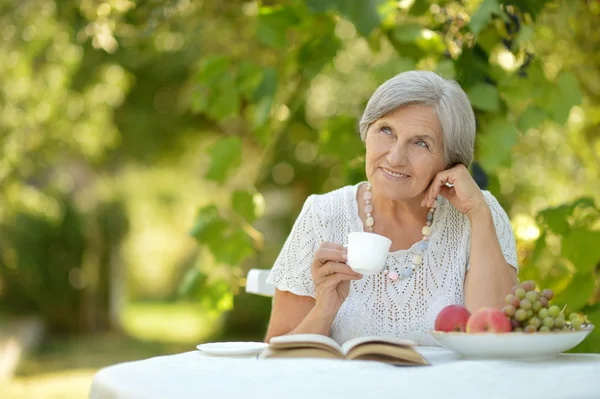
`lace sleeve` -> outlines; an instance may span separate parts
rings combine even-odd
[[[507,214],[494,196],[488,191],[483,191],[486,200],[491,211],[497,235],[501,249],[507,263],[514,267],[518,270],[518,264],[515,239],[511,224]],[[467,271],[470,265],[470,255],[467,259]]]
[[[297,295],[315,297],[315,289],[311,274],[311,266],[313,261],[314,255],[320,244],[318,233],[315,228],[315,219],[316,217],[313,204],[315,199],[314,194],[307,198],[299,215],[295,222],[293,227],[267,279],[267,283],[275,285],[279,290],[292,292]]]

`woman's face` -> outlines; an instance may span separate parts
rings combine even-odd
[[[441,124],[433,108],[420,105],[408,105],[386,115],[375,122],[368,128],[366,140],[366,175],[376,193],[392,200],[406,200],[418,197],[423,194],[436,174],[445,169],[444,149]]]

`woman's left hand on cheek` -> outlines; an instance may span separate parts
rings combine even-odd
[[[434,178],[429,187],[425,192],[425,197],[421,204],[422,206],[431,207],[439,194],[447,199],[454,207],[462,213],[470,216],[478,207],[487,205],[479,187],[471,176],[467,168],[464,165],[460,164],[438,173]],[[445,183],[449,183],[454,187],[448,187]]]

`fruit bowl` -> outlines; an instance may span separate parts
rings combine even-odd
[[[477,333],[431,331],[430,334],[439,345],[465,358],[484,359],[542,360],[552,358],[563,352],[573,348],[583,341],[593,329],[594,325],[589,325],[577,331],[538,332],[534,333],[515,332],[495,333],[485,332]]]

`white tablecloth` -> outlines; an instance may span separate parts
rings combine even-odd
[[[470,398],[503,399],[600,398],[600,355],[584,354],[563,354],[552,360],[533,362],[497,360],[469,360],[459,359],[449,352],[439,348],[418,348],[433,365],[421,367],[396,367],[374,362],[308,359],[281,359],[259,360],[253,357],[239,358],[211,357],[197,351],[120,364],[100,370],[95,376],[90,393],[90,399],[160,398],[165,399],[210,398],[270,398],[277,399],[300,398],[376,398],[380,399],[395,398]]]

